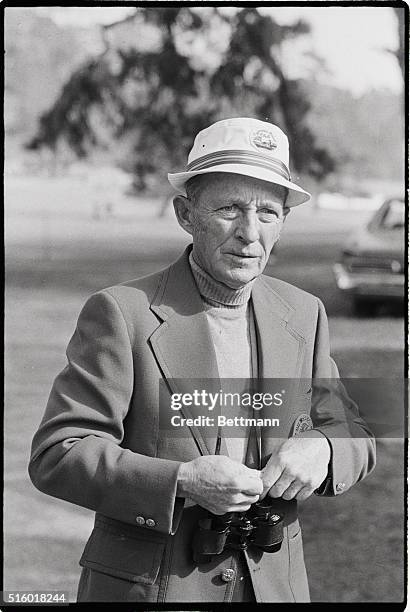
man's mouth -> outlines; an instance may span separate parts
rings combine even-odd
[[[256,255],[241,253],[230,252],[226,254],[236,257],[245,259],[254,259],[259,257],[260,256]]]

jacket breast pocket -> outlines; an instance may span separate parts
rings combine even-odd
[[[312,389],[310,388],[307,390],[302,390],[304,391],[299,394],[299,401],[301,405],[302,406],[306,408],[311,406],[312,398]]]
[[[313,427],[313,423],[311,417],[311,410],[312,406],[311,401],[312,397],[310,391],[306,392],[300,393],[294,398],[294,402],[289,418],[289,436],[294,436]]]
[[[165,539],[159,539],[152,537],[136,534],[135,537],[108,526],[95,526],[80,560],[80,565],[85,568],[80,601],[157,601],[159,585],[159,574],[166,543]]]

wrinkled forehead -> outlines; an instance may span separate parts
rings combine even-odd
[[[279,202],[284,205],[288,190],[284,186],[242,175],[230,173],[206,173],[208,174],[198,175],[188,180],[186,184],[186,191],[189,198],[198,201],[204,198],[217,196],[219,199],[223,198],[234,197],[247,201],[253,198],[262,198],[267,201]]]

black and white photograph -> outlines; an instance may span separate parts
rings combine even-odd
[[[3,533],[3,604],[12,608],[24,605],[82,607],[96,602],[132,610],[218,610],[222,604],[383,604],[405,610],[407,594],[407,459],[407,275],[408,5],[400,0],[390,2],[84,3],[80,6],[4,4],[5,250],[5,359]]]

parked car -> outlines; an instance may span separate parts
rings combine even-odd
[[[339,262],[335,263],[333,268],[337,284],[339,289],[351,295],[357,311],[363,311],[378,302],[396,299],[403,299],[405,278],[404,245],[405,207],[403,198],[391,198],[384,202],[372,217],[365,227],[358,229],[347,241],[343,248]]]

